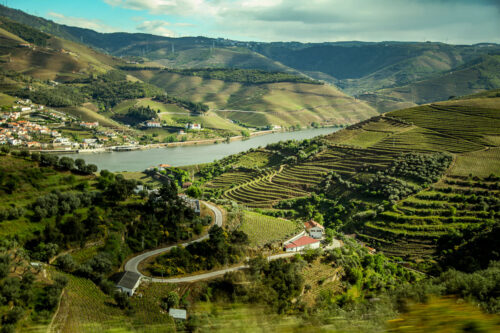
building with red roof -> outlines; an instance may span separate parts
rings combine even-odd
[[[320,247],[320,241],[319,239],[315,239],[309,236],[305,235],[304,236],[286,243],[284,246],[286,252],[298,252],[302,251],[306,249],[316,249]]]

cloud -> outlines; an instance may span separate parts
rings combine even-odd
[[[165,15],[190,19],[190,21],[203,22],[203,31],[195,32],[216,37],[224,37],[252,40],[277,41],[297,40],[306,41],[364,40],[369,41],[396,40],[421,40],[446,41],[457,43],[470,43],[482,41],[493,41],[500,42],[500,10],[500,0],[348,0],[160,0],[103,0],[108,4],[139,11],[146,11],[153,15]]]
[[[47,16],[51,18],[56,22],[62,24],[84,28],[106,33],[111,32],[123,31],[123,29],[115,27],[110,26],[104,23],[103,21],[95,19],[90,19],[82,18],[78,17],[66,16],[62,14],[54,12],[48,12]]]
[[[146,33],[168,37],[172,37],[174,36],[174,32],[167,28],[170,24],[170,23],[158,20],[154,20],[156,21],[145,21],[136,27],[138,31],[140,31]]]
[[[173,15],[180,15],[184,16],[202,13],[208,15],[217,11],[217,5],[223,1],[217,0],[212,1],[206,0],[104,0],[104,2],[110,5],[134,10],[143,10],[148,11],[152,14]]]

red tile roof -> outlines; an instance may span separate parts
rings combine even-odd
[[[314,221],[315,220],[311,220],[305,223],[304,224],[304,225],[307,230],[315,227],[318,227],[324,230],[324,227],[320,224],[319,223]]]
[[[302,237],[296,240],[285,245],[285,248],[293,248],[307,245],[319,242],[320,240],[312,238],[308,236],[302,236]]]

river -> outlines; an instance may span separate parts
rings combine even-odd
[[[301,140],[332,133],[340,129],[338,128],[320,128],[289,132],[282,132],[258,136],[242,141],[234,141],[230,143],[223,143],[207,145],[201,145],[183,146],[132,151],[120,152],[111,152],[88,154],[63,154],[73,158],[82,158],[88,163],[97,165],[99,169],[106,169],[110,171],[142,171],[149,167],[164,163],[174,166],[182,166],[212,162],[230,155],[268,144],[290,139]]]

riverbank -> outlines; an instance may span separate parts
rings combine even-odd
[[[165,148],[172,147],[188,146],[197,145],[203,145],[223,143],[238,141],[249,139],[254,137],[276,133],[280,133],[285,131],[271,130],[266,131],[262,131],[250,133],[250,137],[241,136],[237,136],[229,137],[229,141],[227,138],[219,138],[200,140],[189,141],[177,142],[165,143],[151,144],[143,146],[142,145],[140,149]]]
[[[161,143],[142,145],[112,146],[108,147],[84,149],[57,149],[41,150],[39,152],[59,154],[76,154],[74,153],[83,154],[101,153],[110,152],[124,152],[136,150],[142,150],[174,147],[200,145],[208,145],[212,144],[225,143],[250,139],[254,137],[276,133],[283,133],[286,131],[270,130],[262,131],[251,133],[249,137],[241,136],[243,135],[226,138],[219,138],[199,140]]]
[[[129,151],[121,152],[110,150],[105,154],[75,153],[62,152],[58,154],[75,158],[82,158],[88,163],[97,165],[99,169],[106,169],[110,171],[142,171],[150,167],[156,166],[160,164],[168,164],[172,166],[182,166],[209,163],[223,158],[230,155],[239,153],[254,148],[267,146],[269,144],[281,141],[310,139],[319,135],[328,135],[340,129],[338,128],[321,128],[317,129],[309,129],[291,132],[275,132],[277,131],[255,132],[259,135],[254,135],[247,139],[243,140],[243,137],[235,137],[229,142],[225,139],[220,140],[214,145],[214,139],[198,142],[173,143],[150,146],[143,149],[140,147],[136,149],[133,146]]]

